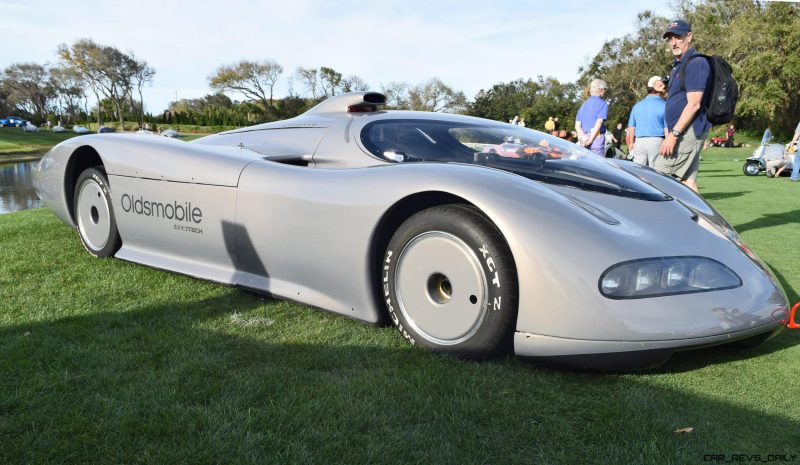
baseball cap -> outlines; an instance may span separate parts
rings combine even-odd
[[[667,31],[664,33],[663,38],[666,38],[669,34],[673,34],[677,36],[683,36],[692,31],[689,23],[683,20],[678,19],[672,21],[669,25]]]
[[[656,81],[663,81],[663,78],[660,76],[652,76],[647,82],[647,87],[649,88],[653,88]]]

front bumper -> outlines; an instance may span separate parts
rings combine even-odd
[[[516,332],[514,336],[514,352],[518,357],[549,365],[586,370],[609,371],[632,370],[656,367],[666,362],[674,352],[696,349],[751,339],[756,343],[765,341],[781,333],[786,327],[786,321],[778,321],[768,324],[729,333],[695,338],[645,341],[617,341],[572,339],[540,335],[522,332]]]

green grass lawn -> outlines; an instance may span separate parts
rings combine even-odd
[[[714,348],[679,354],[659,370],[624,374],[590,374],[551,370],[510,358],[475,363],[430,353],[408,346],[392,328],[371,327],[315,309],[121,261],[92,259],[83,250],[75,233],[44,209],[0,215],[0,464],[138,463],[237,464],[335,463],[570,464],[704,464],[709,454],[755,454],[800,454],[800,406],[796,392],[800,377],[800,335],[787,332],[755,349]],[[740,165],[752,149],[711,149],[703,153],[700,182],[702,192],[738,228],[747,244],[773,268],[792,301],[797,301],[800,288],[800,185],[781,179],[743,177]],[[691,433],[675,433],[685,427],[695,428]]]
[[[28,154],[35,155],[42,155],[55,145],[63,141],[80,135],[71,132],[55,133],[43,130],[35,133],[27,133],[18,128],[0,128],[0,163],[5,156]],[[203,136],[200,134],[189,134],[181,137],[181,140],[192,140]]]
[[[3,155],[12,154],[43,154],[53,146],[65,140],[78,135],[70,132],[58,133],[54,133],[46,131],[42,131],[33,133],[27,133],[19,128],[0,128],[0,161]]]

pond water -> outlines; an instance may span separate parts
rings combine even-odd
[[[42,204],[36,193],[33,182],[33,172],[38,161],[27,161],[29,162],[7,163],[0,163],[0,214],[41,207]]]

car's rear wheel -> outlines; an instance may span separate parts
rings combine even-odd
[[[517,281],[515,265],[509,249],[497,228],[475,208],[465,205],[454,204],[430,208],[413,215],[398,228],[389,243],[383,261],[383,289],[389,315],[394,325],[409,342],[440,352],[450,353],[469,358],[484,358],[500,352],[510,343],[517,310]]]
[[[758,162],[751,161],[747,162],[743,165],[743,173],[748,176],[757,176],[760,171],[760,166]]]
[[[113,256],[121,245],[121,241],[115,220],[107,178],[101,170],[96,168],[89,168],[82,172],[78,179],[74,196],[74,210],[80,238],[85,248],[91,255],[102,258]]]

